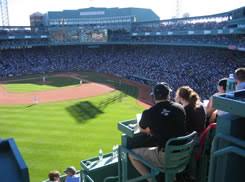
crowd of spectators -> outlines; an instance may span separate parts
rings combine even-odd
[[[48,32],[47,28],[43,27],[35,27],[29,28],[31,27],[27,27],[23,28],[25,27],[11,26],[13,27],[0,27],[0,36],[11,36],[26,35],[30,35],[28,36],[35,35],[44,35],[48,34]]]
[[[174,35],[168,36],[170,35],[160,36],[133,36],[129,39],[125,39],[125,36],[115,35],[114,35],[110,37],[111,42],[112,41],[124,41],[126,40],[130,42],[139,43],[149,43],[176,44],[180,44],[184,45],[187,44],[196,45],[200,44],[205,45],[215,45],[226,46],[233,45],[239,47],[245,47],[245,36],[241,35],[187,35]]]
[[[109,41],[115,42],[118,41],[123,42],[128,41],[126,42],[141,43],[152,43],[173,44],[177,44],[186,45],[184,44],[191,45],[200,45],[198,44],[207,45],[211,45],[228,46],[232,45],[238,47],[245,47],[245,36],[241,34],[242,35],[164,35],[158,36],[154,35],[134,36],[131,37],[131,35],[125,31],[122,34],[122,30],[121,32],[111,32],[110,34]]]
[[[101,46],[97,48],[89,48],[86,46],[65,46],[43,47],[26,49],[8,50],[2,50],[0,53],[0,78],[5,78],[9,76],[15,76],[39,73],[73,71],[93,71],[103,73],[108,73],[120,76],[126,78],[133,78],[132,76],[140,77],[155,81],[167,81],[175,91],[181,85],[188,85],[194,89],[200,94],[202,98],[207,98],[216,91],[216,83],[220,78],[227,77],[229,73],[233,73],[236,68],[245,66],[244,63],[245,52],[240,52],[216,48],[192,47],[170,46],[129,46]]]
[[[41,46],[48,45],[48,39],[46,38],[44,39],[25,39],[9,40],[4,40],[0,41],[0,49],[4,49],[15,48],[13,49],[20,48],[26,48],[34,46]]]
[[[127,31],[121,30],[116,31],[109,31],[108,41],[113,43],[120,42],[137,44],[146,43],[158,44],[158,43],[162,44],[185,45],[199,45],[216,46],[220,46],[225,47],[232,46],[245,48],[245,36],[243,35],[186,35],[182,35],[160,36],[131,36]],[[35,46],[40,46],[49,45],[50,43],[55,44],[80,44],[80,41],[85,42],[91,42],[91,38],[82,36],[79,38],[71,38],[63,39],[53,38],[50,40],[46,38],[40,39],[42,38],[36,39],[26,39],[8,40],[4,40],[0,41],[0,49],[19,48],[23,48]]]
[[[176,31],[195,30],[203,30],[220,29],[227,28],[226,25],[227,25],[227,21],[217,22],[216,21],[210,22],[196,22],[196,23],[189,20],[181,20],[175,21],[173,20],[171,21],[154,22],[150,23],[139,23],[133,24],[132,29],[133,32],[157,32],[172,31]]]
[[[168,43],[177,44],[199,44],[212,45],[216,45],[227,46],[232,45],[240,47],[245,47],[245,36],[241,35],[187,35],[189,36],[183,35],[174,35],[172,36],[134,36],[132,39],[133,42],[144,42],[165,43],[170,44]]]

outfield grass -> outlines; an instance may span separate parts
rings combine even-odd
[[[46,83],[42,83],[42,77],[36,78],[29,78],[21,80],[16,81],[12,81],[6,84],[4,84],[4,86],[7,91],[14,92],[28,92],[39,91],[56,89],[60,87],[62,87],[78,85],[80,80],[68,77],[57,77],[49,76],[51,77],[46,77],[47,82]]]
[[[134,98],[122,94],[121,92],[116,91],[102,96],[94,97],[87,99],[61,102],[57,103],[44,104],[40,104],[32,106],[0,106],[0,137],[4,138],[13,137],[16,141],[19,148],[29,168],[31,181],[37,182],[47,178],[47,175],[50,170],[56,169],[62,172],[68,166],[72,165],[80,170],[80,160],[97,155],[99,148],[103,149],[104,153],[111,151],[114,144],[120,144],[120,137],[121,133],[117,130],[117,122],[128,119],[135,118],[135,114],[140,112],[144,109],[136,103]]]

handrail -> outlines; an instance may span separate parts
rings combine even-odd
[[[245,148],[245,141],[243,141],[232,136],[228,136],[223,134],[218,134],[214,137],[213,144],[211,154],[214,152],[217,147],[218,143],[219,140],[223,140],[231,143],[240,147]]]
[[[221,155],[230,154],[228,153],[233,153],[241,156],[245,158],[245,150],[237,147],[231,146],[224,148],[215,152],[214,155],[215,159],[216,157],[220,157]]]
[[[111,181],[109,180],[119,179],[119,176],[108,176],[110,177],[106,177],[104,180],[104,182]]]
[[[214,172],[215,166],[215,162],[214,164],[213,158],[215,158],[214,154],[215,155],[216,154],[215,150],[217,150],[217,147],[220,140],[223,140],[232,144],[240,147],[245,148],[245,142],[232,136],[228,136],[220,133],[216,135],[213,140],[211,151],[211,158],[209,172],[209,178],[212,178],[209,180],[213,180],[212,177]],[[221,148],[220,150],[222,150]]]
[[[91,182],[95,182],[94,181],[89,175],[83,175],[83,177],[87,179]]]
[[[214,181],[214,177],[215,169],[214,171],[216,160],[216,158],[225,155],[232,153],[236,154],[245,158],[245,150],[237,147],[231,146],[224,148],[219,150],[215,152],[214,153],[212,159],[211,157],[211,161],[209,173],[209,182],[213,182]]]

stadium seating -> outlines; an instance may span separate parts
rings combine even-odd
[[[216,83],[221,78],[226,77],[238,67],[242,67],[245,52],[239,52],[216,48],[173,46],[156,46],[152,45],[144,46],[124,46],[115,45],[113,46],[101,46],[97,48],[89,48],[86,46],[67,46],[45,47],[25,49],[5,50],[1,50],[0,71],[0,79],[5,79],[11,76],[16,76],[54,72],[81,71],[88,71],[116,75],[120,77],[134,80],[145,83],[145,79],[154,81],[152,82],[163,81],[168,82],[174,90],[183,85],[188,85],[197,91],[203,99],[208,98],[216,91]]]

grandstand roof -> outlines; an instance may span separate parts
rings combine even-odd
[[[136,21],[141,21],[139,22],[145,21],[149,21],[160,20],[159,16],[150,9],[138,8],[112,8],[99,8],[91,7],[89,8],[74,10],[52,11],[47,12],[48,19],[52,19],[69,18],[83,18],[81,17],[88,18],[97,18],[101,17],[126,16],[134,16],[136,17]]]

